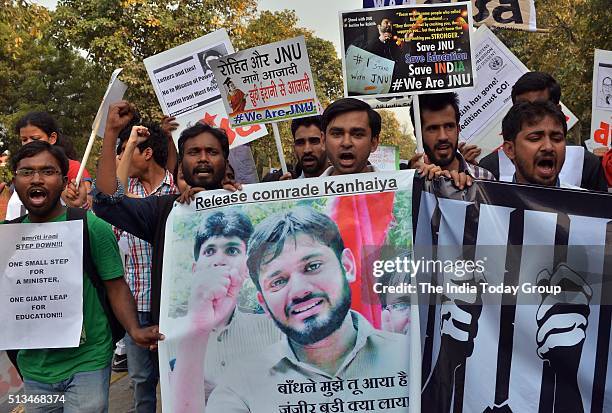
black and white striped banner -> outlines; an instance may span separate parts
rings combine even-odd
[[[423,383],[422,410],[429,413],[464,412],[612,412],[611,302],[612,256],[612,196],[593,192],[540,188],[493,182],[476,182],[468,192],[453,193],[445,184],[428,185],[415,181],[413,217],[415,232],[415,258],[446,258],[483,259],[487,262],[484,277],[488,283],[497,280],[505,285],[542,284],[563,286],[565,292],[559,296],[536,294],[538,302],[522,304],[521,294],[479,294],[461,302],[449,295],[421,296],[421,332],[423,351]],[[422,274],[426,280],[441,283],[453,278],[453,274]],[[563,299],[571,299],[572,305],[563,305]]]

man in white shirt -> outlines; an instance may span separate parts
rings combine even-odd
[[[366,103],[360,100],[352,98],[346,98],[335,101],[326,108],[322,116],[322,128],[325,139],[325,146],[328,158],[332,166],[326,169],[321,176],[340,175],[375,171],[374,167],[368,163],[369,155],[378,147],[381,128],[381,116]]]

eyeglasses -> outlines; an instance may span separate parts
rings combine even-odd
[[[27,168],[22,168],[15,171],[16,175],[20,177],[27,178],[33,178],[35,174],[39,174],[40,177],[50,177],[61,174],[61,172],[53,168],[46,168],[38,170]]]

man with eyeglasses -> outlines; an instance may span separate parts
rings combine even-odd
[[[77,411],[87,413],[107,412],[111,362],[113,346],[109,324],[96,289],[90,278],[91,274],[83,272],[83,324],[78,348],[63,348],[20,350],[17,357],[17,364],[24,379],[25,395],[36,396],[41,400],[50,400],[45,396],[60,395],[54,403],[26,406],[26,411],[47,412]],[[68,210],[60,203],[60,196],[67,184],[68,159],[60,148],[43,141],[36,141],[22,147],[14,156],[11,163],[14,179],[15,190],[26,208],[28,215],[20,222],[27,223],[66,222]],[[83,245],[91,252],[91,259],[102,282],[114,314],[135,342],[142,346],[155,346],[158,339],[162,338],[155,327],[140,328],[134,299],[123,277],[123,265],[111,226],[88,211],[85,222],[90,245]]]

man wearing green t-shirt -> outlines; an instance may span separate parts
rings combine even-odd
[[[57,396],[37,399],[56,401],[52,404],[28,404],[26,408],[28,412],[97,413],[107,411],[111,361],[113,351],[110,327],[96,290],[87,274],[83,274],[83,323],[79,348],[21,350],[18,355],[18,364],[24,379],[26,396],[49,395]],[[21,147],[12,159],[11,166],[15,177],[14,181],[15,189],[29,214],[23,222],[39,223],[65,221],[67,217],[66,208],[60,203],[60,196],[67,183],[68,160],[62,150],[45,142],[38,141]],[[133,297],[123,277],[122,262],[114,234],[109,224],[88,212],[87,223],[92,260],[103,282],[114,314],[136,343],[142,346],[154,348],[158,340],[163,339],[156,326],[145,328],[140,327]]]

